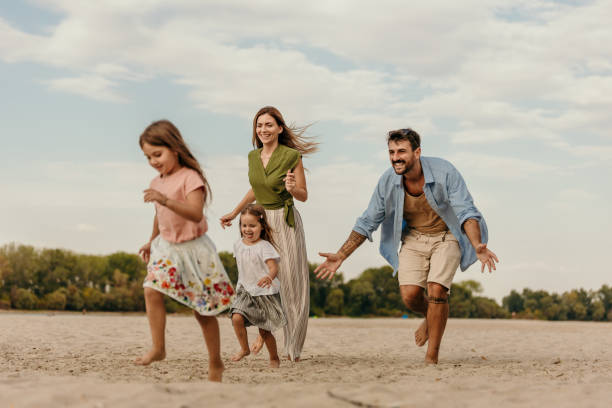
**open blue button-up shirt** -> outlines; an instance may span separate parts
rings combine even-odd
[[[477,260],[475,251],[462,227],[465,221],[472,218],[477,220],[480,226],[482,243],[488,243],[488,233],[485,221],[482,215],[474,205],[473,200],[461,175],[451,163],[443,159],[423,156],[420,159],[425,181],[424,192],[429,205],[444,221],[453,235],[458,239],[461,251],[461,270],[464,271]],[[381,234],[380,253],[393,267],[395,276],[398,269],[399,261],[398,253],[402,236],[404,196],[403,176],[395,173],[394,168],[389,168],[381,177],[372,196],[368,207],[365,211],[357,220],[353,230],[372,241],[372,233],[382,224]]]

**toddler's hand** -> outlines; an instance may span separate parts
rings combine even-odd
[[[267,276],[263,277],[258,281],[257,286],[264,288],[269,288],[272,284],[272,279],[269,277],[271,276]]]
[[[169,198],[158,191],[153,189],[147,189],[145,190],[144,191],[144,202],[152,202],[156,201],[160,204],[165,206]]]
[[[138,252],[144,262],[148,264],[150,258],[151,242],[148,242],[148,243],[144,245],[140,248]]]
[[[225,229],[225,227],[228,227],[232,225],[232,221],[235,217],[232,213],[228,213],[220,218],[220,223],[222,228]]]

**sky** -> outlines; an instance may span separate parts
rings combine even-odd
[[[342,0],[301,2],[212,0],[208,1],[111,0],[95,2],[75,0],[0,1],[0,246],[12,242],[43,248],[65,248],[79,253],[108,254],[117,251],[136,252],[150,237],[154,210],[142,201],[142,192],[155,175],[138,146],[138,136],[151,121],[166,118],[176,124],[205,170],[213,191],[213,201],[206,211],[210,225],[209,235],[219,250],[230,251],[240,232],[234,227],[223,231],[216,220],[234,208],[248,189],[247,155],[251,148],[252,117],[264,105],[276,105],[290,124],[310,125],[309,132],[320,144],[320,152],[304,158],[310,199],[296,204],[304,220],[309,261],[321,262],[318,252],[335,252],[347,238],[356,219],[366,208],[378,178],[389,166],[385,137],[388,130],[411,127],[422,135],[422,155],[446,158],[460,170],[490,230],[489,247],[501,260],[494,274],[481,274],[478,264],[456,275],[455,281],[473,279],[482,283],[485,295],[499,300],[513,289],[529,288],[560,292],[575,288],[596,289],[612,282],[610,262],[612,147],[612,5],[609,1],[484,0],[411,2]],[[378,232],[374,243],[365,242],[341,267],[346,278],[354,278],[367,268],[386,264],[378,252]]]

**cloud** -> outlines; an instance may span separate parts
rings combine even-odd
[[[100,76],[90,75],[86,75],[77,77],[56,79],[43,82],[52,90],[57,90],[84,96],[95,100],[124,103],[128,101],[128,99],[116,92],[117,83]]]
[[[579,130],[610,138],[606,130],[612,125],[608,112],[612,106],[612,58],[599,40],[606,37],[611,11],[604,0],[576,6],[545,1],[507,3],[500,1],[471,0],[459,4],[437,1],[409,7],[403,1],[310,3],[289,7],[274,1],[247,3],[236,1],[210,1],[204,6],[192,0],[169,4],[159,1],[81,3],[67,0],[50,0],[40,4],[54,9],[64,17],[47,35],[30,35],[0,21],[0,57],[7,61],[33,61],[69,70],[76,75],[46,81],[51,89],[111,102],[124,102],[130,98],[122,93],[123,81],[142,81],[159,76],[170,76],[178,84],[185,86],[195,105],[211,112],[250,117],[255,107],[265,104],[278,105],[289,117],[299,117],[304,122],[332,119],[356,128],[350,138],[372,138],[389,128],[411,125],[428,134],[448,135],[437,122],[448,117],[457,124],[450,137],[458,144],[496,143],[516,139],[537,138],[556,147]],[[340,70],[329,59],[313,57],[320,51],[349,63]]]
[[[462,152],[450,156],[450,161],[463,171],[469,172],[483,177],[506,180],[523,180],[537,176],[557,175],[560,169],[555,166],[547,165],[539,162],[522,159],[499,156]]]

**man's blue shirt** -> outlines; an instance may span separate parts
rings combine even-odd
[[[461,270],[464,271],[477,260],[475,251],[462,227],[463,223],[469,219],[476,219],[480,226],[482,243],[488,243],[488,232],[484,218],[475,206],[473,200],[461,175],[451,163],[443,159],[430,157],[419,157],[425,179],[424,192],[427,200],[432,209],[439,215],[459,242],[461,251]],[[372,241],[372,233],[382,224],[381,233],[380,254],[393,266],[395,276],[398,270],[399,262],[398,253],[402,236],[404,196],[403,176],[395,173],[394,168],[389,168],[380,178],[366,210],[357,220],[353,230]]]

